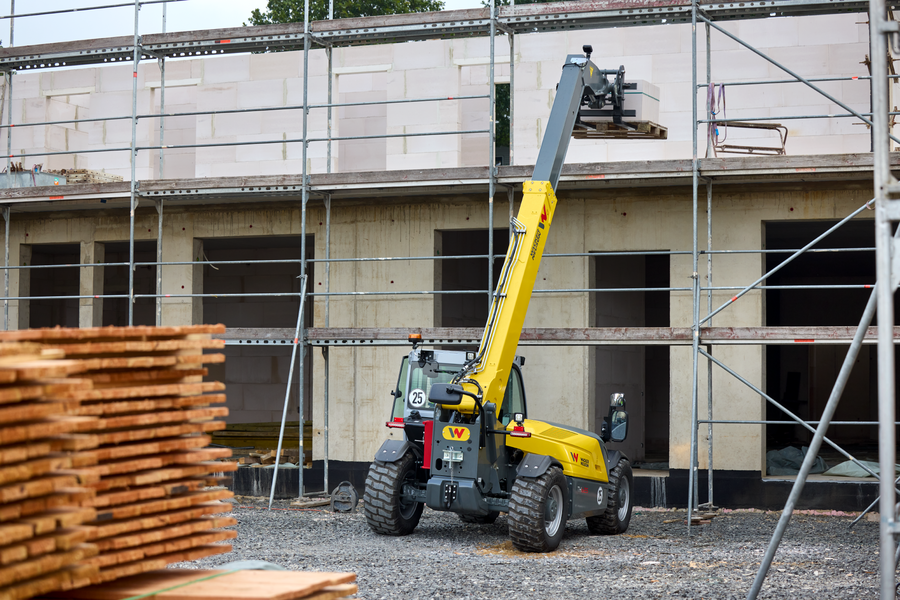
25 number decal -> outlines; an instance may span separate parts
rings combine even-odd
[[[426,402],[426,397],[425,392],[421,389],[414,389],[410,391],[409,401],[409,405],[414,408],[421,408],[425,406]]]

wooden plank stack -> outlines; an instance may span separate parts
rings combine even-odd
[[[88,387],[91,383],[65,378],[81,369],[76,361],[61,360],[62,352],[42,349],[38,344],[0,344],[0,598],[20,599],[51,591],[87,585],[98,576],[98,567],[83,561],[97,555],[98,547],[87,543],[91,531],[82,524],[96,518],[96,512],[89,504],[94,492],[82,485],[96,477],[83,468],[95,464],[95,460],[88,452],[100,443],[96,436],[77,432],[93,425],[95,418],[75,416],[79,402],[63,396]]]
[[[237,532],[220,528],[237,524],[233,518],[221,515],[232,507],[223,501],[233,495],[225,489],[208,489],[221,483],[221,473],[235,470],[236,463],[216,461],[231,455],[228,449],[208,448],[211,432],[224,428],[224,422],[215,420],[227,414],[223,384],[203,381],[205,363],[224,361],[223,354],[203,354],[204,349],[222,348],[223,341],[210,339],[210,334],[224,332],[224,326],[197,326],[30,330],[0,333],[0,341],[39,343],[40,351],[65,356],[66,379],[55,379],[43,385],[40,400],[74,423],[73,431],[93,444],[62,449],[73,463],[59,463],[67,468],[78,466],[77,482],[83,485],[77,498],[84,513],[84,528],[91,550],[76,558],[82,580],[65,582],[54,589],[67,589],[90,583],[106,582],[181,562],[230,551],[230,545],[219,543],[234,537]],[[0,600],[27,597],[52,590],[9,591],[0,577]],[[29,408],[28,416],[41,415],[41,410]],[[75,481],[63,478],[59,485],[74,485]]]

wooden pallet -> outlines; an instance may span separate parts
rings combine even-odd
[[[576,139],[654,139],[663,140],[667,139],[667,128],[648,121],[630,122],[620,125],[608,121],[586,123],[589,129],[576,128],[571,136]]]

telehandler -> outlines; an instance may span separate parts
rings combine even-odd
[[[465,523],[492,523],[502,511],[508,513],[508,530],[514,546],[522,551],[547,552],[558,548],[568,519],[585,518],[591,534],[617,534],[626,531],[631,518],[633,477],[630,462],[621,452],[607,449],[605,443],[624,441],[629,422],[623,394],[613,394],[600,434],[554,423],[528,419],[522,372],[524,358],[514,356],[557,202],[555,191],[572,131],[590,116],[607,115],[621,125],[624,112],[624,69],[600,70],[590,60],[591,46],[584,46],[585,55],[567,55],[532,179],[523,183],[524,195],[518,215],[512,222],[512,236],[478,351],[425,350],[412,335],[413,349],[403,360],[388,427],[402,429],[404,438],[387,440],[378,451],[367,475],[363,510],[371,530],[384,535],[407,535],[415,530],[425,505],[435,510],[456,512]]]

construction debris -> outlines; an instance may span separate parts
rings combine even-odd
[[[66,176],[66,184],[87,184],[104,183],[119,182],[123,181],[123,177],[118,175],[113,175],[98,171],[83,169],[63,169],[59,170],[48,170],[43,172]]]

